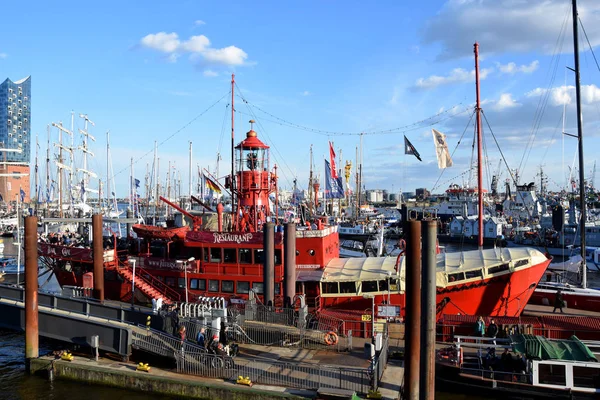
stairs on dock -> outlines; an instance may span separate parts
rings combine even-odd
[[[168,304],[179,301],[180,297],[179,293],[164,284],[164,283],[153,277],[148,273],[140,268],[136,268],[135,281],[133,278],[133,272],[131,268],[122,268],[117,270],[118,274],[123,278],[129,282],[134,281],[136,289],[139,290],[143,293],[150,299],[156,299],[163,298],[163,303]],[[132,296],[131,291],[128,296]]]

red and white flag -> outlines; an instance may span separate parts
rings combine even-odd
[[[330,162],[331,172],[331,176],[333,179],[337,179],[338,175],[335,162],[336,155],[333,147],[333,143],[329,141],[330,153]]]

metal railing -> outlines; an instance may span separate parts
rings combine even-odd
[[[93,293],[93,288],[83,287],[78,286],[64,285],[61,292],[62,295],[77,298],[91,298]]]
[[[389,339],[386,335],[383,340],[382,348],[380,352],[376,357],[370,367],[372,372],[372,380],[373,378],[372,386],[374,390],[378,389],[380,381],[382,378],[389,359]]]
[[[234,360],[227,356],[221,356],[210,354],[185,351],[175,353],[178,373],[230,380],[235,380],[238,376],[249,377],[253,383],[291,388],[309,389],[316,390],[324,387],[350,390],[366,394],[371,387],[369,372],[366,368],[351,368],[343,366],[337,366],[275,361],[271,359],[254,357]]]
[[[157,290],[162,294],[168,299],[178,302],[181,300],[181,296],[178,292],[167,285],[163,282],[153,276],[151,273],[144,269],[136,266],[135,271],[136,278],[141,278],[144,282],[148,284]],[[129,269],[132,270],[132,268]]]
[[[173,357],[175,353],[188,351],[200,353],[204,351],[204,349],[188,340],[182,342],[180,338],[168,334],[154,329],[144,327],[140,325],[138,329],[132,329],[132,346],[151,353],[167,357]]]
[[[506,371],[487,369],[465,368],[461,367],[460,371],[463,373],[482,378],[482,379],[486,378],[489,379],[523,383],[532,383],[531,375],[527,373],[521,373]]]

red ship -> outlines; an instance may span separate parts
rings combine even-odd
[[[190,214],[169,202],[192,220],[189,227],[169,230],[138,226],[136,230],[141,237],[130,240],[128,248],[123,250],[106,250],[104,255],[105,277],[105,298],[131,302],[133,274],[135,274],[135,301],[145,303],[160,297],[166,302],[195,301],[200,297],[222,297],[231,302],[244,302],[251,290],[262,298],[264,291],[264,260],[263,225],[277,214],[277,210],[272,210],[269,195],[277,191],[276,167],[271,170],[268,146],[259,139],[253,128],[235,148],[236,179],[227,178],[225,186],[232,194],[234,213],[225,215],[222,206],[217,207],[218,228],[215,232],[205,229],[201,218]],[[317,311],[334,309],[349,315],[347,310],[364,310],[379,304],[398,306],[403,310],[405,302],[404,288],[405,264],[404,256],[392,257],[340,258],[337,226],[326,226],[320,221],[317,228],[299,227],[296,232],[295,270],[291,275],[296,278],[295,293],[305,295],[308,306]],[[506,248],[438,254],[437,291],[437,314],[477,314],[489,316],[519,316],[550,261],[538,250],[526,248]],[[53,268],[61,285],[92,287],[92,250],[39,243],[40,255],[46,264]],[[283,234],[277,225],[274,235],[274,298],[276,304],[283,304],[284,264]],[[224,216],[231,217],[231,230],[223,230]]]

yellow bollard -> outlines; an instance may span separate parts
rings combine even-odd
[[[139,371],[145,372],[149,372],[151,368],[148,363],[142,363],[140,362],[137,366],[136,370]]]
[[[236,383],[246,385],[250,387],[252,386],[252,383],[249,377],[238,376]]]
[[[377,390],[369,390],[368,394],[367,395],[367,399],[382,399],[382,397],[381,393]]]
[[[61,360],[68,361],[72,361],[74,359],[73,355],[69,352],[64,352],[61,356]]]

